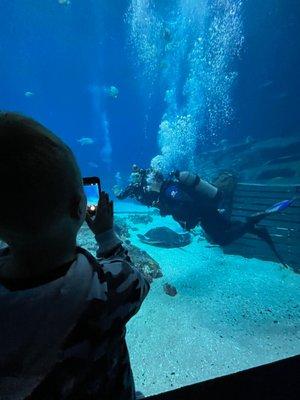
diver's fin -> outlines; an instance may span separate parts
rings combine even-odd
[[[251,215],[246,218],[249,224],[253,224],[253,225],[257,224],[262,220],[267,217],[284,211],[285,210],[295,202],[296,198],[292,198],[294,199],[286,200],[282,201],[275,204],[264,211],[263,212],[259,212],[255,214]]]
[[[282,266],[285,268],[289,269],[290,267],[286,264],[284,260],[279,253],[268,231],[265,227],[253,227],[250,233],[254,234],[266,242],[269,246]]]
[[[295,199],[294,197],[293,199],[287,200],[282,201],[275,204],[269,208],[265,211],[266,215],[270,215],[271,214],[282,212],[294,203]]]

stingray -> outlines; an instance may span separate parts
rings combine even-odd
[[[140,240],[144,243],[155,246],[159,247],[170,248],[182,247],[186,246],[191,243],[192,239],[190,233],[179,234],[169,228],[165,227],[159,227],[150,230],[144,235],[139,234],[138,236]]]

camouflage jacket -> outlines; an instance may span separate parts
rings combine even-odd
[[[66,270],[59,278],[37,285],[33,283],[32,287],[22,289],[18,283],[14,288],[14,283],[0,280],[0,399],[5,400],[17,399],[46,400],[66,399],[131,400],[135,398],[135,390],[125,338],[125,326],[129,319],[137,312],[149,289],[149,285],[131,263],[126,252],[120,244],[112,250],[107,250],[105,259],[101,258],[96,259],[84,249],[78,248],[77,258],[71,265],[65,266]],[[9,257],[9,249],[0,250],[0,268],[5,257]]]

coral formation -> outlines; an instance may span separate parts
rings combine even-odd
[[[162,272],[160,266],[147,252],[140,249],[132,244],[128,238],[130,237],[129,228],[124,218],[118,218],[115,227],[118,234],[123,241],[130,257],[132,261],[135,266],[146,278],[150,283],[155,279],[162,276]],[[92,233],[85,223],[80,230],[78,236],[78,244],[86,249],[95,255],[97,250],[98,246]]]
[[[135,266],[145,277],[150,283],[155,279],[159,278],[163,276],[161,269],[159,265],[147,252],[140,249],[134,245],[130,244],[126,246],[129,254],[132,261]]]
[[[131,237],[129,230],[130,228],[128,224],[127,223],[125,218],[116,217],[114,227],[117,234],[123,241]]]

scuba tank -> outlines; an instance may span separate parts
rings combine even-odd
[[[194,188],[195,192],[199,194],[201,197],[209,199],[215,199],[218,193],[218,191],[217,187],[200,178],[197,174],[193,174],[187,171],[181,171],[183,172],[176,171],[175,176],[179,182],[188,187]]]
[[[218,193],[218,189],[216,187],[204,180],[200,179],[200,181],[198,185],[196,186],[195,187],[196,192],[203,196],[204,196],[210,199],[215,199]]]

